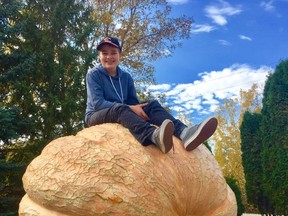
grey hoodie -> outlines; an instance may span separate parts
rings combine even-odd
[[[122,97],[123,95],[123,104],[132,105],[140,104],[136,95],[136,91],[133,80],[130,74],[121,70],[119,66],[117,68],[117,73],[115,77],[111,77],[101,64],[95,67],[88,71],[86,76],[87,96],[87,103],[85,117],[85,122],[87,123],[90,116],[96,112],[106,108],[110,108],[116,103],[121,103]],[[113,82],[114,86],[112,85],[111,81]]]

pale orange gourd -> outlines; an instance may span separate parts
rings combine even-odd
[[[47,145],[39,156],[30,163],[23,177],[23,182],[26,193],[19,206],[19,215],[47,215],[142,215],[153,215],[162,216],[176,215],[183,216],[187,215],[200,216],[232,216],[237,214],[237,208],[234,194],[227,184],[216,161],[213,156],[203,144],[191,152],[186,152],[178,139],[174,137],[175,153],[171,150],[168,154],[164,154],[154,146],[143,147],[130,133],[127,129],[118,124],[103,124],[82,130],[75,136],[69,136],[56,139]]]

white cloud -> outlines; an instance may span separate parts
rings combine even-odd
[[[257,69],[251,67],[251,66],[243,64],[241,65],[235,64],[230,67],[224,69],[221,71],[214,71],[201,73],[200,75],[204,83],[214,83],[214,90],[211,90],[210,93],[213,93],[215,98],[222,99],[235,96],[239,96],[240,89],[244,90],[248,90],[254,83],[264,84],[267,74],[272,71],[272,68],[265,66],[263,66]],[[207,85],[211,87],[211,84]]]
[[[154,91],[158,90],[165,91],[169,90],[171,87],[171,85],[167,84],[162,84],[160,85],[154,85],[149,87],[150,90]]]
[[[214,22],[219,25],[222,26],[226,25],[228,23],[227,18],[228,16],[232,16],[241,13],[242,11],[240,6],[232,6],[227,2],[223,0],[219,0],[219,4],[217,5],[209,5],[205,7],[206,16],[212,19],[213,21]]]
[[[192,33],[197,33],[206,32],[210,32],[216,29],[214,26],[205,24],[199,25],[201,24],[192,24],[191,34]]]
[[[239,35],[239,38],[242,40],[246,40],[251,41],[253,40],[249,37],[244,35]]]
[[[272,13],[278,17],[280,18],[284,16],[286,16],[286,13],[285,15],[281,13],[280,14],[278,9],[281,7],[282,7],[283,2],[284,4],[287,3],[288,3],[288,0],[265,0],[260,3],[260,7],[264,9],[266,11]],[[280,10],[281,11],[282,8]]]
[[[224,40],[221,39],[217,41],[222,45],[226,46],[230,46],[232,44],[228,41]]]
[[[149,87],[149,91],[153,92],[162,90],[162,93],[165,93],[168,104],[172,110],[176,113],[180,111],[187,113],[209,114],[214,112],[223,99],[239,97],[240,90],[249,90],[255,82],[259,87],[259,94],[262,94],[263,88],[268,74],[274,70],[267,66],[262,66],[257,69],[245,64],[235,64],[222,70],[205,72],[198,74],[200,78],[192,83],[182,84],[175,84],[171,85],[165,84],[153,86]]]
[[[167,0],[167,2],[175,5],[179,5],[184,4],[189,2],[189,0]]]
[[[271,1],[262,1],[260,4],[261,7],[265,9],[264,10],[271,12],[274,11],[275,8],[273,4],[274,2],[274,0],[269,0]]]

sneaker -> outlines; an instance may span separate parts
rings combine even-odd
[[[217,127],[218,123],[217,119],[214,117],[210,117],[201,123],[201,124],[191,127],[188,128],[187,131],[182,140],[184,147],[187,151],[192,151],[205,141],[212,136],[215,131]]]
[[[156,128],[152,136],[153,136],[152,139],[157,147],[164,153],[168,153],[171,149],[173,145],[173,141],[174,125],[172,121],[167,119],[161,124],[162,125],[158,128]]]

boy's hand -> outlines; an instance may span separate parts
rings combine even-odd
[[[145,103],[144,103],[136,105],[131,105],[129,106],[131,110],[135,113],[145,121],[148,121],[149,119],[149,118],[145,112],[144,113],[143,107],[147,106],[148,104],[148,102],[147,102]]]

